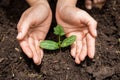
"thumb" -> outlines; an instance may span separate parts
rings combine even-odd
[[[82,15],[84,16],[81,16],[81,21],[88,26],[89,31],[92,36],[95,37],[97,36],[97,32],[96,27],[97,29],[97,24],[96,20],[93,19],[87,12],[83,11]]]
[[[93,37],[96,37],[97,35],[97,29],[96,31],[97,26],[97,22],[93,19],[88,22],[88,26],[90,33]]]
[[[20,40],[22,40],[26,35],[30,26],[30,22],[28,20],[24,20],[21,22],[19,22],[17,27],[18,31],[17,39]]]

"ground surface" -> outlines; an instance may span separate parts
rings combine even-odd
[[[67,48],[60,53],[59,51],[45,51],[45,53],[43,61],[41,65],[39,66],[34,65],[34,64],[31,59],[28,59],[24,54],[20,48],[18,43],[16,39],[17,31],[16,25],[22,13],[29,6],[23,1],[25,0],[13,0],[9,3],[3,2],[1,2],[5,0],[1,0],[0,5],[0,80],[120,80],[120,43],[118,40],[120,37],[120,0],[108,0],[103,9],[99,10],[100,9],[93,9],[89,11],[88,11],[98,22],[98,36],[96,42],[96,53],[95,57],[92,61],[88,58],[83,62],[79,65],[74,64],[74,60],[70,55],[70,48]],[[55,20],[53,20],[51,29],[47,37],[47,39],[56,39],[56,37],[51,33],[52,29],[56,24]],[[51,3],[51,7],[54,11],[55,7],[55,0],[51,0],[50,3]],[[80,2],[78,2],[78,5],[82,5],[79,7],[85,9],[83,4]]]

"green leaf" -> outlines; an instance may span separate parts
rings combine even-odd
[[[54,34],[62,36],[65,35],[64,30],[62,27],[63,26],[57,25],[54,29]]]
[[[73,35],[69,37],[65,39],[64,39],[61,45],[61,47],[64,47],[62,48],[69,46],[76,40],[76,36],[74,35]]]
[[[54,50],[59,49],[58,43],[51,40],[45,40],[40,42],[40,47],[44,49],[50,50]]]

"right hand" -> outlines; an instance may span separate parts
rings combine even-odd
[[[41,59],[43,58],[43,51],[39,46],[40,41],[45,39],[46,35],[47,34],[50,27],[51,22],[52,18],[52,15],[51,10],[48,4],[38,3],[40,4],[37,4],[32,6],[23,13],[17,26],[18,31],[18,35],[17,38],[21,47],[24,52],[28,57],[33,59],[34,63],[38,65],[41,63]]]

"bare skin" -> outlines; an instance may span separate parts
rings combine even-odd
[[[22,15],[19,22],[18,23],[17,27],[18,29],[18,34],[17,38],[21,47],[24,52],[28,57],[33,59],[34,63],[38,65],[41,63],[41,59],[43,58],[43,51],[39,46],[40,41],[45,39],[46,35],[47,34],[50,27],[51,22],[52,18],[52,15],[51,10],[47,1],[48,0],[27,0],[27,1],[30,5],[31,7],[26,10]]]
[[[56,15],[57,23],[63,26],[65,32],[67,37],[71,36],[72,35],[76,35],[77,38],[75,42],[72,44],[71,49],[71,55],[75,58],[75,62],[78,64],[79,64],[84,60],[87,55],[91,58],[93,58],[95,53],[95,38],[97,35],[96,26],[97,28],[97,22],[86,12],[80,9],[75,6],[77,1],[78,0],[70,0],[72,1],[67,0],[63,1],[65,0],[58,0],[56,11]]]
[[[65,31],[67,37],[71,36],[72,35],[76,35],[77,37],[76,41],[72,44],[71,49],[71,54],[75,59],[75,61],[77,64],[81,64],[79,63],[84,60],[87,55],[91,58],[93,58],[95,53],[95,37],[97,36],[97,32],[96,29],[97,23],[88,13],[83,10],[80,9],[75,6],[77,1],[78,0],[70,0],[72,1],[66,0],[58,0],[56,11],[56,17],[58,24],[62,25]],[[35,64],[39,65],[41,62],[42,57],[43,59],[43,51],[39,46],[40,41],[45,39],[46,35],[47,34],[51,24],[52,16],[51,10],[47,1],[48,0],[27,0],[31,7],[28,9],[23,13],[17,26],[18,30],[18,34],[17,38],[21,47],[26,55],[30,58],[32,58]]]
[[[92,9],[92,7],[95,7],[101,9],[104,5],[106,1],[107,0],[85,0],[85,5],[87,9]]]

